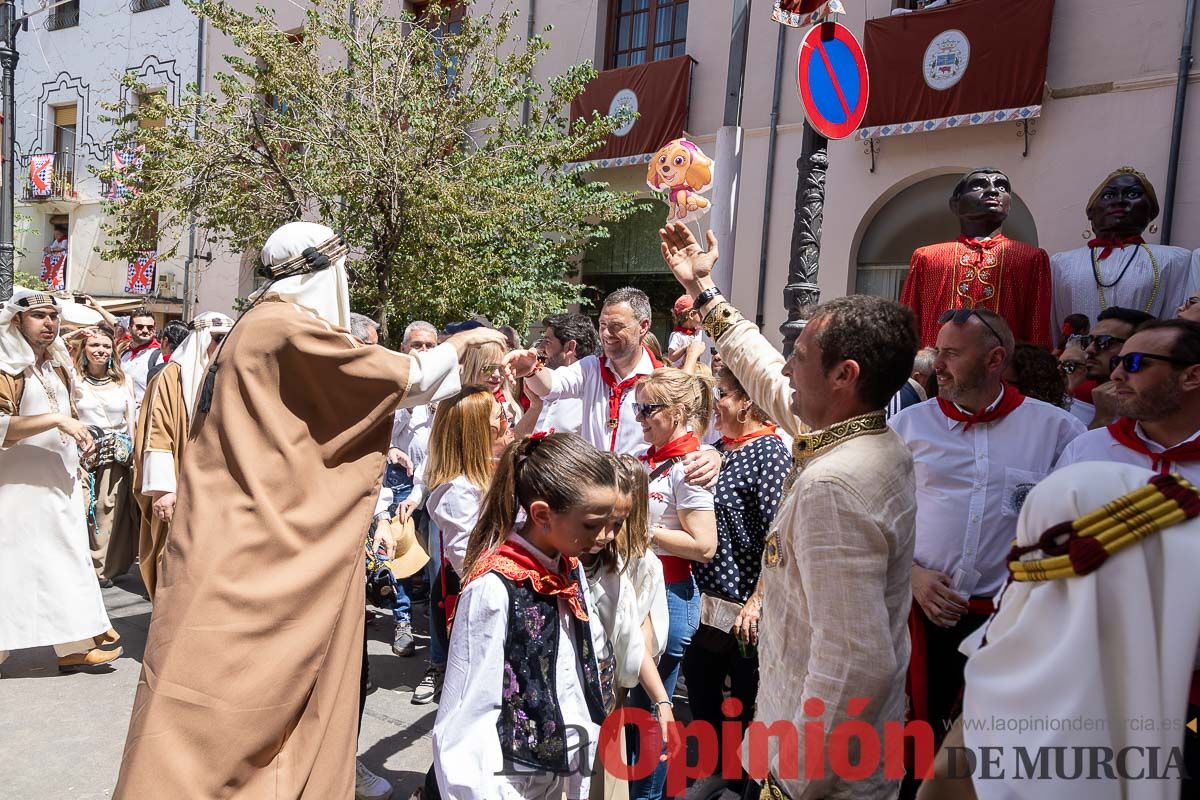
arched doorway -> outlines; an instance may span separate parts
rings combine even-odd
[[[858,250],[854,292],[897,300],[908,270],[911,254],[916,248],[955,239],[959,234],[958,221],[948,209],[948,199],[962,173],[957,172],[925,179],[905,188],[880,208],[864,231]],[[1004,227],[1005,236],[1037,246],[1036,224],[1026,204],[1014,192],[1009,216]]]

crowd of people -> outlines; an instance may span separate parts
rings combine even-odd
[[[716,736],[709,794],[753,798],[1188,797],[1200,754],[1183,744],[1183,728],[1127,731],[1114,715],[1190,719],[1200,712],[1200,606],[1186,580],[1200,564],[1200,495],[1200,280],[1189,258],[1139,240],[1158,207],[1146,176],[1123,167],[1089,198],[1091,290],[1073,254],[1048,254],[1002,236],[1011,186],[999,170],[968,172],[949,200],[964,232],[958,241],[917,250],[900,302],[853,294],[806,310],[804,328],[786,357],[726,299],[710,277],[720,249],[710,231],[704,248],[682,223],[660,230],[662,257],[682,287],[665,351],[652,342],[650,298],[632,286],[609,293],[592,319],[566,312],[545,317],[534,345],[480,317],[438,327],[411,321],[396,352],[380,346],[378,325],[348,307],[344,241],[323,225],[291,222],[269,237],[260,256],[265,284],[238,321],[211,312],[157,333],[146,313],[60,336],[58,298],[19,288],[0,316],[0,506],[18,522],[0,535],[8,557],[0,568],[0,651],[54,644],[61,669],[101,670],[121,653],[99,591],[137,563],[154,610],[115,797],[388,798],[395,789],[354,758],[368,686],[364,602],[391,614],[393,653],[415,657],[420,626],[428,630],[427,666],[411,702],[438,704],[432,763],[419,794],[431,798],[664,798],[673,763],[686,757],[675,721],[703,722]],[[1036,717],[1059,716],[1112,717],[1105,733],[1064,739],[1082,746],[1178,749],[1179,772],[1129,790],[1124,773],[1100,794],[1088,781],[975,780],[945,768],[952,747],[1025,746],[1026,740],[965,723],[995,715]],[[853,724],[888,742],[888,724],[925,723],[939,758],[909,747],[903,780],[881,761],[858,773],[788,768],[834,744],[807,738]],[[621,709],[653,721],[653,736],[631,724],[602,752],[602,725]],[[740,744],[755,722],[791,732]],[[613,763],[652,765],[627,779]]]

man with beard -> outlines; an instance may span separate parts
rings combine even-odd
[[[1084,425],[1065,410],[1022,395],[1001,379],[1014,350],[1014,335],[1004,320],[993,311],[965,308],[941,315],[934,365],[939,397],[900,411],[889,422],[913,453],[917,483],[917,516],[912,588],[914,600],[909,623],[913,646],[908,676],[911,718],[930,722],[936,737],[946,731],[941,721],[951,719],[963,685],[964,657],[957,652],[960,642],[985,621],[993,609],[993,598],[1005,584],[1007,556],[1015,531],[1018,513],[1027,491],[1050,472],[1067,443],[1085,431]]]
[[[1090,431],[1067,446],[1058,462],[1057,467],[1084,461],[1114,461],[1139,465],[1164,473],[1177,472],[1193,483],[1200,484],[1200,384],[1200,323],[1181,319],[1147,322],[1123,344],[1120,356],[1113,357],[1112,383],[1119,419],[1105,427]]]
[[[121,356],[122,369],[130,379],[136,405],[140,408],[147,385],[149,370],[163,360],[159,342],[156,337],[156,322],[150,311],[143,306],[132,311],[130,315],[130,347]]]
[[[585,315],[574,313],[562,313],[546,317],[543,321],[544,328],[542,336],[535,345],[535,349],[544,354],[546,366],[553,369],[573,364],[586,357],[594,354],[599,348],[598,338],[595,328]],[[579,434],[582,424],[583,409],[581,399],[576,397],[565,397],[555,401],[543,401],[532,392],[526,392],[532,401],[531,412],[536,404],[541,404],[541,412],[528,415],[536,418],[536,424],[529,432],[553,429],[558,432],[568,432]],[[518,434],[523,433],[518,426]]]
[[[1114,386],[1109,385],[1112,359],[1137,328],[1153,319],[1149,314],[1134,309],[1119,307],[1111,307],[1101,312],[1090,333],[1077,339],[1085,354],[1085,369],[1088,389],[1085,400],[1093,406],[1093,415],[1088,425],[1091,429],[1104,427],[1113,422],[1117,414]]]

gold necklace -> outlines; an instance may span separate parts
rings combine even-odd
[[[1151,263],[1153,279],[1153,284],[1151,296],[1144,309],[1141,309],[1146,313],[1150,313],[1158,294],[1160,282],[1160,271],[1153,253],[1145,244],[1138,245],[1148,254]],[[1094,279],[1098,290],[1101,310],[1108,309],[1107,301],[1104,290],[1106,287],[1101,278],[1097,248],[1093,247],[1090,250]],[[1115,287],[1128,268],[1128,264],[1113,283],[1108,285],[1108,289]]]

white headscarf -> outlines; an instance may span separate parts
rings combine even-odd
[[[1087,771],[1090,757],[1084,747],[1157,748],[1158,770],[1165,767],[1171,748],[1182,748],[1185,729],[1163,730],[1164,719],[1183,723],[1200,634],[1200,595],[1195,588],[1200,569],[1200,522],[1200,517],[1166,528],[1110,556],[1097,570],[1086,575],[1039,582],[1013,582],[1004,592],[998,612],[986,627],[986,644],[974,651],[966,665],[963,724],[966,745],[978,756],[981,747],[1001,747],[1005,778],[973,781],[980,800],[1179,800],[1180,780],[1028,780],[1014,780],[1018,746],[1032,759],[1038,756],[1037,748],[1067,747],[1064,768],[1070,775],[1077,752]],[[1147,484],[1154,475],[1149,469],[1116,463],[1084,462],[1054,472],[1029,493],[1018,520],[1017,543],[1031,545],[1051,526],[1077,518]],[[1148,751],[1130,751],[1127,768],[1131,774],[1150,769]],[[964,653],[976,646],[981,634],[964,643]],[[1050,759],[1050,775],[1054,775],[1054,752],[1041,756]],[[1006,729],[1023,721],[1027,730]]]
[[[183,396],[189,421],[193,418],[195,406],[210,362],[209,351],[213,332],[227,333],[232,329],[234,321],[226,315],[216,312],[206,312],[198,315],[192,322],[193,330],[183,341],[171,357],[171,361],[179,365]]]
[[[58,301],[38,303],[28,307],[18,305],[18,301],[36,295],[51,296],[43,291],[16,287],[11,298],[0,308],[0,371],[15,376],[36,363],[36,354],[21,332],[16,315],[31,308],[44,307],[58,307]],[[70,370],[71,366],[70,354],[61,338],[57,336],[49,348],[50,358],[60,366]]]
[[[333,261],[330,267],[314,272],[279,279],[269,283],[250,299],[255,300],[261,296],[276,297],[309,309],[333,325],[348,330],[350,322],[350,302],[344,256]],[[309,222],[292,222],[282,226],[269,237],[261,251],[261,261],[267,265],[274,265],[301,254],[306,248],[318,246],[335,236],[335,232],[326,226]]]

